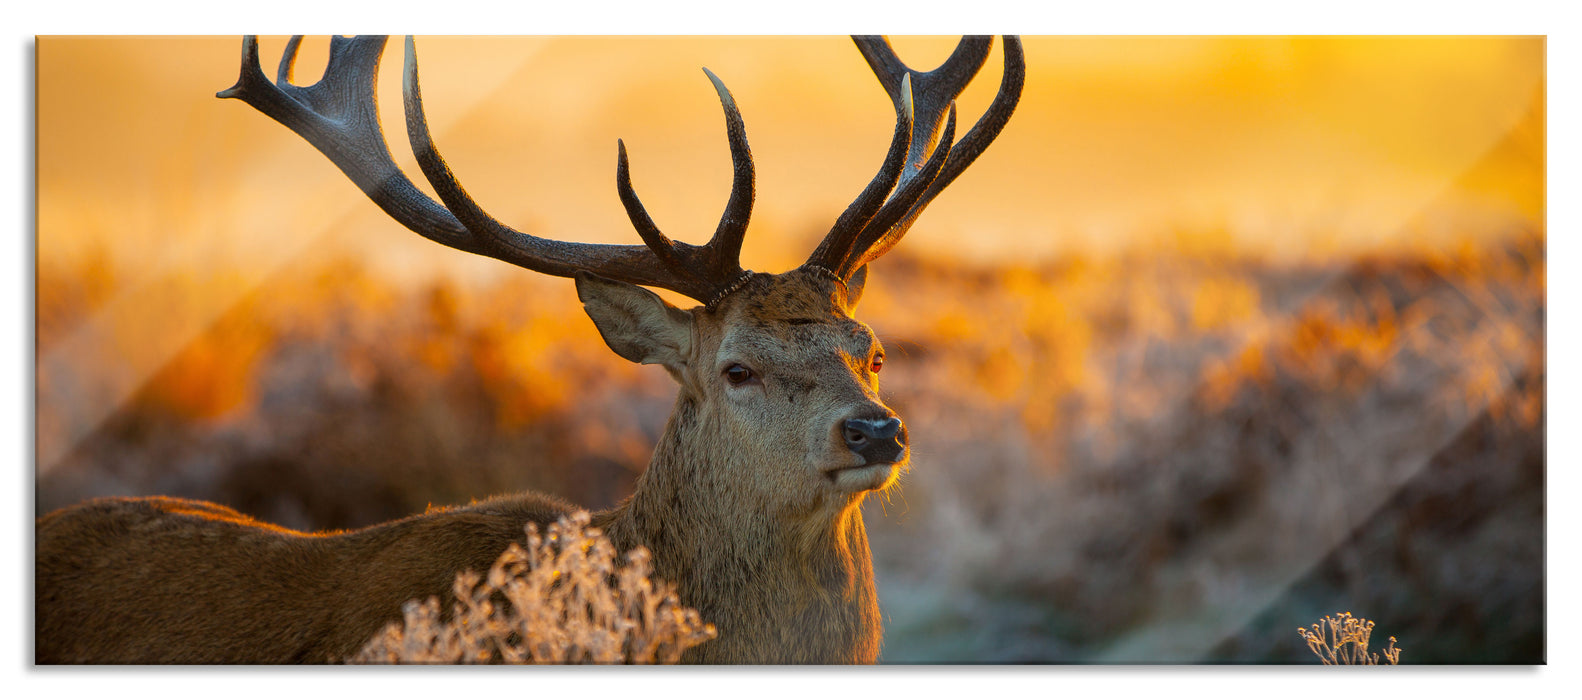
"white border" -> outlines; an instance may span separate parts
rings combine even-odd
[[[193,2],[92,0],[8,9],[8,22],[18,34],[0,60],[13,85],[4,118],[12,198],[11,273],[0,323],[13,340],[0,344],[5,385],[0,443],[11,448],[16,499],[13,573],[3,579],[4,599],[17,626],[0,639],[6,686],[28,698],[83,691],[134,697],[198,694],[277,699],[284,689],[310,688],[316,693],[392,693],[401,696],[477,693],[483,683],[505,695],[595,696],[628,691],[647,697],[729,691],[801,696],[807,692],[868,697],[1111,696],[1119,690],[1151,692],[1157,697],[1296,696],[1339,692],[1379,697],[1557,696],[1577,679],[1578,643],[1567,632],[1577,620],[1576,517],[1565,505],[1579,493],[1574,469],[1577,453],[1569,400],[1576,396],[1576,377],[1563,360],[1550,368],[1548,503],[1548,666],[1535,669],[1389,669],[1351,678],[1317,677],[1318,670],[1218,668],[960,668],[635,670],[521,669],[468,672],[456,669],[347,671],[343,669],[194,671],[40,670],[31,668],[30,587],[31,468],[33,215],[33,36],[41,34],[204,34],[363,31],[462,34],[767,34],[1016,32],[1027,34],[1537,34],[1549,36],[1549,192],[1577,193],[1575,166],[1576,82],[1577,32],[1561,3],[1513,0],[1496,3],[1342,0],[1313,4],[1217,0],[1084,3],[1064,5],[993,0],[855,3],[850,0],[800,0],[743,12],[741,0],[681,0],[497,3],[392,1],[341,5],[293,0],[226,5]],[[1577,358],[1575,311],[1575,212],[1566,199],[1551,196],[1549,230],[1550,286],[1549,358]]]

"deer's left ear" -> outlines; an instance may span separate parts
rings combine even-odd
[[[692,315],[666,302],[655,293],[634,284],[611,280],[585,272],[577,272],[575,279],[579,299],[608,346],[623,358],[643,364],[660,364],[677,373],[685,366],[691,343]]]
[[[854,272],[849,280],[845,282],[846,298],[846,310],[848,314],[854,314],[858,303],[862,295],[868,273],[868,266],[864,265]]]

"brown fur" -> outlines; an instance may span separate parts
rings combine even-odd
[[[699,663],[873,663],[880,649],[880,622],[867,539],[859,507],[867,492],[891,486],[907,463],[837,474],[828,470],[863,464],[842,442],[839,425],[846,418],[888,416],[868,367],[877,343],[868,328],[850,317],[861,282],[851,288],[798,269],[781,275],[757,275],[714,308],[674,309],[640,287],[589,277],[578,278],[579,294],[612,350],[632,360],[663,365],[681,385],[673,415],[635,492],[618,507],[593,517],[621,552],[641,544],[653,551],[654,576],[679,584],[681,599],[718,628],[719,638],[689,650],[683,661]],[[524,524],[550,522],[574,507],[551,498],[526,493],[438,510],[353,532],[303,534],[253,520],[220,505],[169,498],[103,499],[52,512],[36,521],[36,662],[41,663],[320,663],[345,660],[386,623],[400,619],[402,602],[437,595],[447,599],[456,572],[486,570],[511,541],[522,541]],[[729,386],[721,373],[732,363],[745,363],[761,376],[757,385]]]

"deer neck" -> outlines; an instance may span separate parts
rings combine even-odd
[[[811,497],[790,506],[758,496],[731,480],[749,472],[729,450],[697,443],[702,432],[696,403],[683,393],[649,464],[630,499],[595,519],[622,552],[640,544],[653,552],[654,577],[677,584],[682,603],[694,608],[719,631],[719,638],[688,651],[684,661],[700,663],[872,663],[877,659],[880,625],[869,547],[860,510],[862,496]]]

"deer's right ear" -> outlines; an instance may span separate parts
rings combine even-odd
[[[624,359],[644,364],[660,364],[677,371],[684,367],[690,350],[692,317],[690,313],[666,302],[656,294],[637,285],[608,279],[586,272],[579,272],[574,276],[578,297],[608,346]]]

